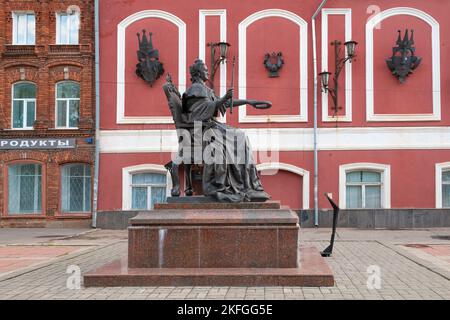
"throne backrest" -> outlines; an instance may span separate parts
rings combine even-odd
[[[171,113],[176,127],[182,124],[182,103],[181,96],[178,90],[174,85],[171,78],[169,73],[166,78],[167,82],[163,85],[163,89],[166,96]]]

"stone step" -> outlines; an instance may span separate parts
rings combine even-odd
[[[155,204],[155,209],[157,210],[192,209],[281,209],[280,201],[253,202],[231,203],[215,202],[212,198],[201,196],[198,197],[172,197],[167,199],[167,203],[161,203]]]
[[[288,286],[311,287],[334,287],[334,278],[331,270],[315,247],[301,246],[299,250],[301,260],[299,268],[175,268],[171,269],[157,268],[128,268],[126,259],[118,260],[84,275],[84,287],[116,287],[139,286],[241,286],[245,287],[254,286]]]
[[[235,209],[230,210],[224,209],[208,209],[184,210],[180,209],[174,210],[157,210],[141,212],[135,217],[130,220],[130,226],[195,226],[216,225],[229,226],[272,225],[298,226],[299,220],[297,215],[292,211],[288,209],[271,210],[267,209],[245,209],[241,210]]]

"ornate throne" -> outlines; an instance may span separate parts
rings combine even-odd
[[[193,125],[188,124],[183,121],[183,116],[181,95],[178,90],[174,85],[170,73],[166,77],[166,83],[162,86],[167,99],[168,103],[177,131],[179,147],[178,154],[179,158],[182,159],[182,152],[180,143],[182,142],[184,137],[179,131],[181,129],[190,131],[191,141],[193,141],[193,132],[194,128]],[[192,170],[193,156],[191,153],[191,159],[190,163],[176,163],[172,161],[165,165],[166,169],[171,173],[172,185],[171,195],[174,197],[178,197],[181,195],[179,173],[180,166],[183,166],[186,177],[186,187],[185,192],[186,196],[192,196],[194,193],[192,182]],[[192,146],[191,150],[193,150]]]

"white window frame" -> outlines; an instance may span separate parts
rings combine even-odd
[[[79,101],[78,120],[80,119],[81,103],[81,87],[79,82],[68,80],[64,80],[66,81],[61,81],[56,83],[55,86],[55,128],[58,129],[78,129],[78,126],[70,127],[69,124],[70,123],[69,118],[69,113],[70,101]],[[58,85],[63,83],[73,83],[78,85],[80,90],[80,97],[78,98],[58,98]],[[58,126],[58,101],[65,101],[66,103],[66,125],[64,126]]]
[[[132,210],[151,210],[152,197],[153,193],[153,188],[166,188],[167,184],[168,183],[151,183],[139,184],[135,184],[132,182],[133,176],[141,174],[158,174],[158,173],[151,172],[145,171],[143,172],[137,172],[132,174],[131,177],[131,183],[130,187],[131,193],[133,192],[133,188],[145,188],[147,191],[147,198],[146,196],[147,207],[143,209],[141,208],[132,208]],[[131,205],[133,206],[133,202]]]
[[[7,168],[8,172],[8,197],[7,201],[8,211],[8,215],[14,216],[29,215],[42,215],[44,212],[44,202],[43,198],[44,194],[43,189],[44,174],[43,169],[43,165],[41,164],[36,163],[32,162],[31,163],[25,162],[19,162],[17,163],[13,163],[9,164]],[[37,172],[38,172],[38,166],[40,166],[41,172],[41,191],[40,195],[41,199],[41,208],[40,212],[38,211],[29,213],[17,212],[11,211],[11,208],[9,206],[9,198],[11,195],[11,191],[9,188],[9,178],[10,180],[9,171],[9,167],[11,166],[22,165],[29,165],[27,164],[31,164],[35,165],[34,172],[35,172],[35,176],[39,176]],[[33,205],[35,209],[37,206],[39,194],[38,193],[38,197],[35,197]],[[38,190],[35,188],[38,188],[38,183],[36,177],[34,183],[35,190]],[[19,179],[19,191],[21,191],[21,182]]]
[[[79,43],[79,28],[78,26],[77,37],[76,42],[72,43],[71,42],[70,36],[71,24],[71,19],[67,18],[67,25],[65,26],[68,33],[67,38],[67,42],[63,42],[61,39],[62,34],[61,31],[61,27],[60,18],[62,15],[66,15],[68,17],[72,15],[76,16],[78,20],[77,22],[79,27],[80,23],[80,15],[77,13],[70,14],[66,12],[60,12],[56,13],[56,44],[59,45],[78,45]]]
[[[373,163],[352,163],[339,166],[339,207],[342,209],[346,209],[346,199],[347,177],[347,173],[355,171],[373,171],[381,173],[381,209],[391,209],[391,170],[390,165],[379,164]]]
[[[19,98],[15,99],[14,96],[14,89],[15,85],[24,83],[28,83],[34,85],[36,88],[36,94],[37,92],[37,86],[35,83],[28,81],[20,81],[12,84],[11,91],[11,130],[34,130],[34,126],[26,126],[27,122],[27,118],[28,102],[34,102],[35,108],[34,112],[35,116],[35,120],[36,122],[37,113],[36,115],[37,109],[37,100],[36,98],[32,99],[31,98],[21,99]],[[17,101],[15,100],[24,102],[24,113],[23,126],[19,128],[14,128],[14,101]]]
[[[442,193],[443,189],[442,187],[443,183],[442,180],[442,176],[443,172],[450,170],[450,162],[443,162],[445,163],[440,163],[436,164],[435,175],[435,183],[436,181],[435,190],[435,197],[436,195],[435,202],[435,206],[438,210],[443,208],[443,197]]]
[[[13,45],[35,45],[36,41],[36,14],[32,11],[17,11],[12,13],[13,19],[13,37],[12,41]],[[17,29],[18,31],[18,17],[22,15],[34,15],[35,20],[34,21],[34,31],[35,29],[34,39],[35,39],[33,43],[28,43],[28,20],[27,22],[26,39],[26,43],[20,44],[19,44],[17,40],[18,34]]]
[[[381,181],[381,176],[380,178],[380,182],[346,182],[346,187],[361,187],[361,201],[362,207],[360,208],[353,208],[356,209],[366,209],[366,187],[372,187],[370,186],[376,187],[380,187],[380,194],[383,185]],[[357,170],[355,171],[346,171],[346,177],[349,173],[356,172],[366,172],[381,173],[377,171],[369,170]]]
[[[168,171],[163,165],[153,164],[143,164],[139,165],[122,168],[122,210],[126,210],[130,211],[135,209],[132,209],[132,174],[147,173],[166,174],[166,196],[170,197],[171,194],[172,184],[170,173]]]
[[[80,162],[82,163],[67,163],[62,165],[60,169],[61,175],[61,213],[67,215],[80,213],[83,214],[88,214],[92,212],[92,176],[86,174],[86,167],[92,167],[89,165],[91,164],[84,163]],[[75,165],[83,165],[83,176],[78,176],[83,178],[83,193],[85,192],[86,184],[86,178],[90,178],[91,182],[91,189],[90,187],[91,193],[90,197],[91,201],[90,206],[90,210],[88,211],[64,211],[63,208],[63,197],[64,195],[62,191],[63,190],[62,185],[64,182],[64,167],[69,166],[73,166]],[[83,196],[83,210],[85,207],[86,203],[84,193]],[[70,204],[70,196],[71,196],[70,192],[68,192],[68,201]],[[92,168],[90,168],[90,169],[92,173]]]

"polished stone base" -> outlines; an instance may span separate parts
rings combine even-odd
[[[315,247],[300,246],[300,268],[294,268],[128,268],[128,262],[126,258],[114,262],[84,275],[84,287],[90,287],[167,286],[288,286],[311,287],[334,287],[334,279],[332,271]]]
[[[127,258],[101,268],[84,276],[85,286],[334,286],[333,274],[317,249],[310,247],[299,247],[299,218],[291,209],[280,208],[280,202],[248,203],[218,203],[174,202],[158,205],[153,211],[141,212],[130,221]]]
[[[298,218],[291,210],[257,210],[251,209],[241,210],[206,209],[202,210],[156,210],[152,212],[144,212],[132,219],[129,229],[129,267],[134,268],[287,268],[296,268],[298,264]]]
[[[191,197],[170,197],[167,199],[167,203],[163,203],[155,204],[155,210],[180,209],[280,209],[281,206],[279,201],[253,202],[232,203],[222,202],[218,202],[213,199],[214,198],[202,196],[195,196]]]

